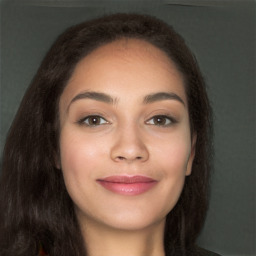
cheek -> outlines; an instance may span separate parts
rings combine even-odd
[[[88,181],[95,178],[96,173],[92,170],[96,170],[99,163],[99,160],[104,153],[103,151],[104,149],[103,145],[98,143],[87,138],[81,134],[77,132],[73,132],[67,131],[64,128],[61,133],[60,144],[60,149],[61,167],[63,174],[65,183],[68,190],[70,194],[79,189],[79,188],[88,187],[89,182]]]
[[[61,132],[60,143],[60,147],[61,167],[63,174],[65,185],[68,192],[74,203],[79,209],[83,209],[83,212],[88,212],[92,211],[93,207],[91,209],[86,206],[83,202],[90,202],[92,196],[93,190],[95,194],[97,190],[96,183],[92,181],[97,179],[100,169],[99,165],[105,164],[98,160],[103,158],[105,148],[106,147],[95,138],[89,138],[78,131],[73,132],[73,130],[65,129],[65,126]],[[91,214],[93,215],[93,211]]]
[[[165,171],[166,175],[185,175],[186,169],[190,155],[191,149],[191,143],[189,135],[185,133],[180,135],[178,134],[167,139],[160,144],[156,144],[155,147],[155,161],[157,161],[162,166]]]
[[[190,152],[191,147],[190,146],[190,138],[184,140],[184,136],[172,138],[169,143],[162,143],[162,146],[156,147],[155,156],[155,163],[157,163],[155,167],[160,169],[163,176],[162,179],[163,180],[161,189],[162,189],[163,200],[166,204],[168,208],[166,212],[167,213],[172,209],[177,202],[183,189]]]
[[[164,177],[169,186],[169,188],[175,190],[175,188],[179,190],[182,189],[184,181],[186,174],[187,166],[189,155],[189,151],[185,145],[179,144],[177,146],[171,147],[172,146],[166,147],[166,151],[162,152],[161,156],[159,165],[163,166],[162,167]]]
[[[61,162],[62,169],[65,171],[76,172],[82,169],[86,174],[86,170],[94,170],[90,168],[90,167],[95,165],[98,161],[100,157],[104,154],[105,147],[103,142],[95,140],[95,138],[90,138],[89,136],[85,136],[81,133],[75,132],[70,132],[63,129],[60,140]]]

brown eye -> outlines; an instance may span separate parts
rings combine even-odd
[[[88,126],[98,126],[104,124],[108,123],[107,122],[103,117],[95,115],[91,115],[93,116],[88,116],[81,120],[80,122],[87,125]]]
[[[163,115],[157,115],[159,116],[155,116],[148,120],[146,123],[151,125],[162,126],[168,126],[176,122],[175,121],[173,118]]]
[[[165,117],[161,116],[156,116],[158,117],[154,117],[153,120],[154,124],[157,125],[166,125],[167,120],[166,119]]]

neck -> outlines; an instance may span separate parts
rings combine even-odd
[[[90,220],[85,220],[87,221],[81,224],[82,232],[86,245],[86,249],[88,256],[111,256],[115,255],[130,256],[164,256],[164,230],[165,222],[164,220],[149,227],[147,227],[141,230],[125,230],[109,227],[103,224],[94,223]]]

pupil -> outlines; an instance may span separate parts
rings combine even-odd
[[[95,125],[98,124],[99,120],[98,117],[91,117],[90,119],[90,123],[91,125]]]
[[[156,117],[155,120],[155,124],[160,125],[166,124],[165,123],[165,119],[162,117]]]

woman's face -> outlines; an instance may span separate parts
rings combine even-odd
[[[125,230],[136,230],[160,224],[164,224],[166,215],[172,210],[180,196],[186,175],[190,175],[194,152],[195,139],[191,139],[187,102],[182,77],[175,66],[163,52],[150,44],[141,40],[131,39],[112,42],[99,48],[87,56],[76,66],[75,70],[60,99],[60,162],[58,166],[62,169],[67,190],[74,203],[79,221],[83,223],[92,223]]]

